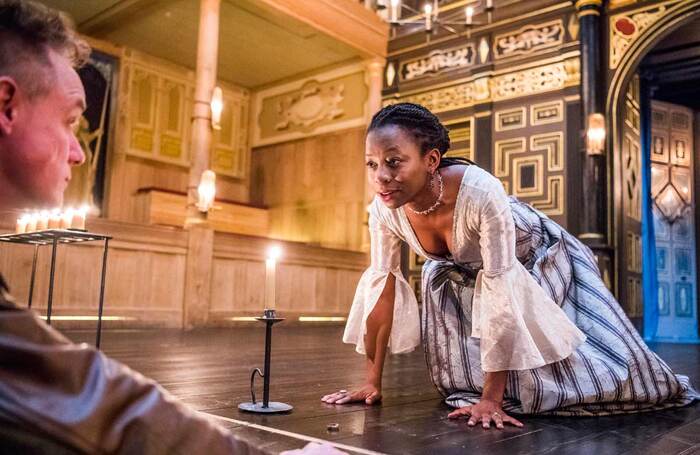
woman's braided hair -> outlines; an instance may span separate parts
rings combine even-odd
[[[457,164],[473,164],[469,159],[454,157],[443,157],[450,147],[450,140],[448,131],[436,116],[425,107],[414,103],[399,103],[384,107],[374,115],[367,130],[367,133],[386,126],[394,125],[402,128],[413,135],[419,146],[422,155],[436,148],[441,154],[441,161],[439,167],[444,167]]]

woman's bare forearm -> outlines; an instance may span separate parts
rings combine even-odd
[[[487,400],[494,401],[501,405],[503,401],[508,372],[509,371],[499,371],[495,372],[486,372],[485,375],[484,386],[482,394],[482,400]]]
[[[381,389],[381,382],[384,363],[387,349],[387,345],[391,331],[393,320],[393,311],[395,295],[395,275],[389,274],[386,281],[385,287],[367,321],[367,330],[365,338],[367,377],[367,382]]]

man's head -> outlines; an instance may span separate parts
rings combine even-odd
[[[62,204],[64,191],[71,176],[71,166],[81,164],[85,158],[73,131],[85,108],[85,94],[81,81],[74,68],[84,62],[89,52],[88,46],[76,37],[66,18],[57,12],[26,0],[0,0],[0,209],[20,208],[41,206],[56,207]]]

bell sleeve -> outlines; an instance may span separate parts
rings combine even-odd
[[[366,322],[384,289],[389,274],[395,275],[395,294],[393,322],[388,344],[389,352],[394,354],[412,351],[420,343],[420,328],[418,304],[414,292],[401,273],[400,266],[401,239],[389,228],[380,221],[375,210],[371,210],[369,224],[371,247],[371,265],[363,274],[358,284],[348,318],[343,337],[343,342],[356,345],[356,351],[361,354],[366,354],[364,343],[366,331]]]
[[[481,362],[483,371],[524,370],[537,368],[567,358],[585,340],[585,336],[569,319],[564,312],[550,297],[521,263],[517,260],[515,252],[515,228],[508,198],[500,183],[495,178],[492,186],[483,193],[479,211],[479,242],[484,268],[478,273],[472,306],[473,316],[472,336],[480,339]]]

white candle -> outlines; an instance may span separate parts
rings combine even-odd
[[[48,211],[40,211],[37,218],[36,229],[38,231],[46,230],[48,228],[49,218],[50,215]]]
[[[207,212],[213,205],[216,193],[216,174],[210,170],[206,170],[202,173],[198,190],[198,199],[197,208],[202,212]]]
[[[61,229],[69,229],[72,227],[74,212],[72,208],[68,208],[64,213],[63,211],[61,222]]]
[[[26,232],[33,232],[37,230],[38,213],[33,213],[28,216],[28,222],[26,228]]]
[[[60,229],[62,220],[62,215],[59,209],[53,209],[49,216],[48,227],[50,229]]]
[[[465,9],[466,21],[466,25],[472,25],[473,19],[473,14],[474,10],[472,6],[467,6]]]
[[[268,250],[268,256],[266,260],[266,269],[265,292],[265,309],[275,310],[276,305],[276,297],[275,293],[276,281],[276,265],[277,261],[281,255],[281,248],[274,246]]]
[[[27,232],[27,227],[29,220],[29,216],[27,215],[23,215],[23,216],[17,219],[16,228],[16,234],[23,234]]]
[[[427,3],[424,7],[425,15],[425,24],[426,32],[432,31],[432,9],[433,11],[432,5],[428,4]]]
[[[86,230],[86,218],[88,209],[85,205],[78,210],[74,213],[72,225],[72,229],[77,229]]]
[[[391,22],[397,22],[399,18],[400,0],[391,0],[390,19]]]

